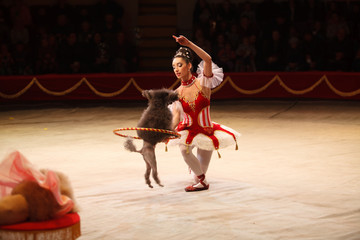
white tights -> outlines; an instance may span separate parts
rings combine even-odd
[[[211,158],[213,150],[208,151],[210,150],[197,149],[197,156],[195,156],[192,152],[194,146],[192,146],[180,145],[180,150],[185,161],[192,171],[193,176],[196,181],[198,182],[198,180],[197,176],[204,174],[206,174]]]

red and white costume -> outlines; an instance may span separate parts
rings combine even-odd
[[[223,73],[222,68],[219,68],[216,64],[212,63],[212,68],[213,76],[207,77],[203,75],[203,62],[201,62],[198,67],[197,72],[198,76],[196,80],[194,75],[188,82],[188,87],[183,82],[183,87],[189,89],[194,97],[194,99],[188,100],[181,96],[179,100],[174,107],[178,108],[182,115],[181,120],[176,129],[181,134],[181,138],[169,141],[169,145],[177,144],[181,144],[209,151],[227,147],[231,145],[235,144],[237,149],[237,139],[241,134],[230,128],[212,121],[210,115],[210,100],[203,91],[203,88],[212,89],[219,85],[223,80]]]

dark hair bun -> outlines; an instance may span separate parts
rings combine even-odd
[[[185,59],[185,61],[190,62],[192,62],[193,58],[193,56],[192,51],[188,48],[184,47],[180,47],[176,52],[174,58],[179,57],[181,57]]]

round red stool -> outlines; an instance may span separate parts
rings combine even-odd
[[[80,221],[80,216],[76,213],[69,213],[64,216],[60,218],[46,221],[38,222],[25,222],[16,224],[8,225],[4,225],[0,226],[0,239],[13,240],[29,240],[27,239],[36,240],[74,240],[78,238],[81,234]]]

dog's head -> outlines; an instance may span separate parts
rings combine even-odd
[[[142,95],[148,99],[149,103],[149,104],[154,103],[161,103],[165,105],[168,105],[179,99],[177,92],[175,92],[175,91],[163,88],[164,89],[160,89],[146,90],[142,91]]]

